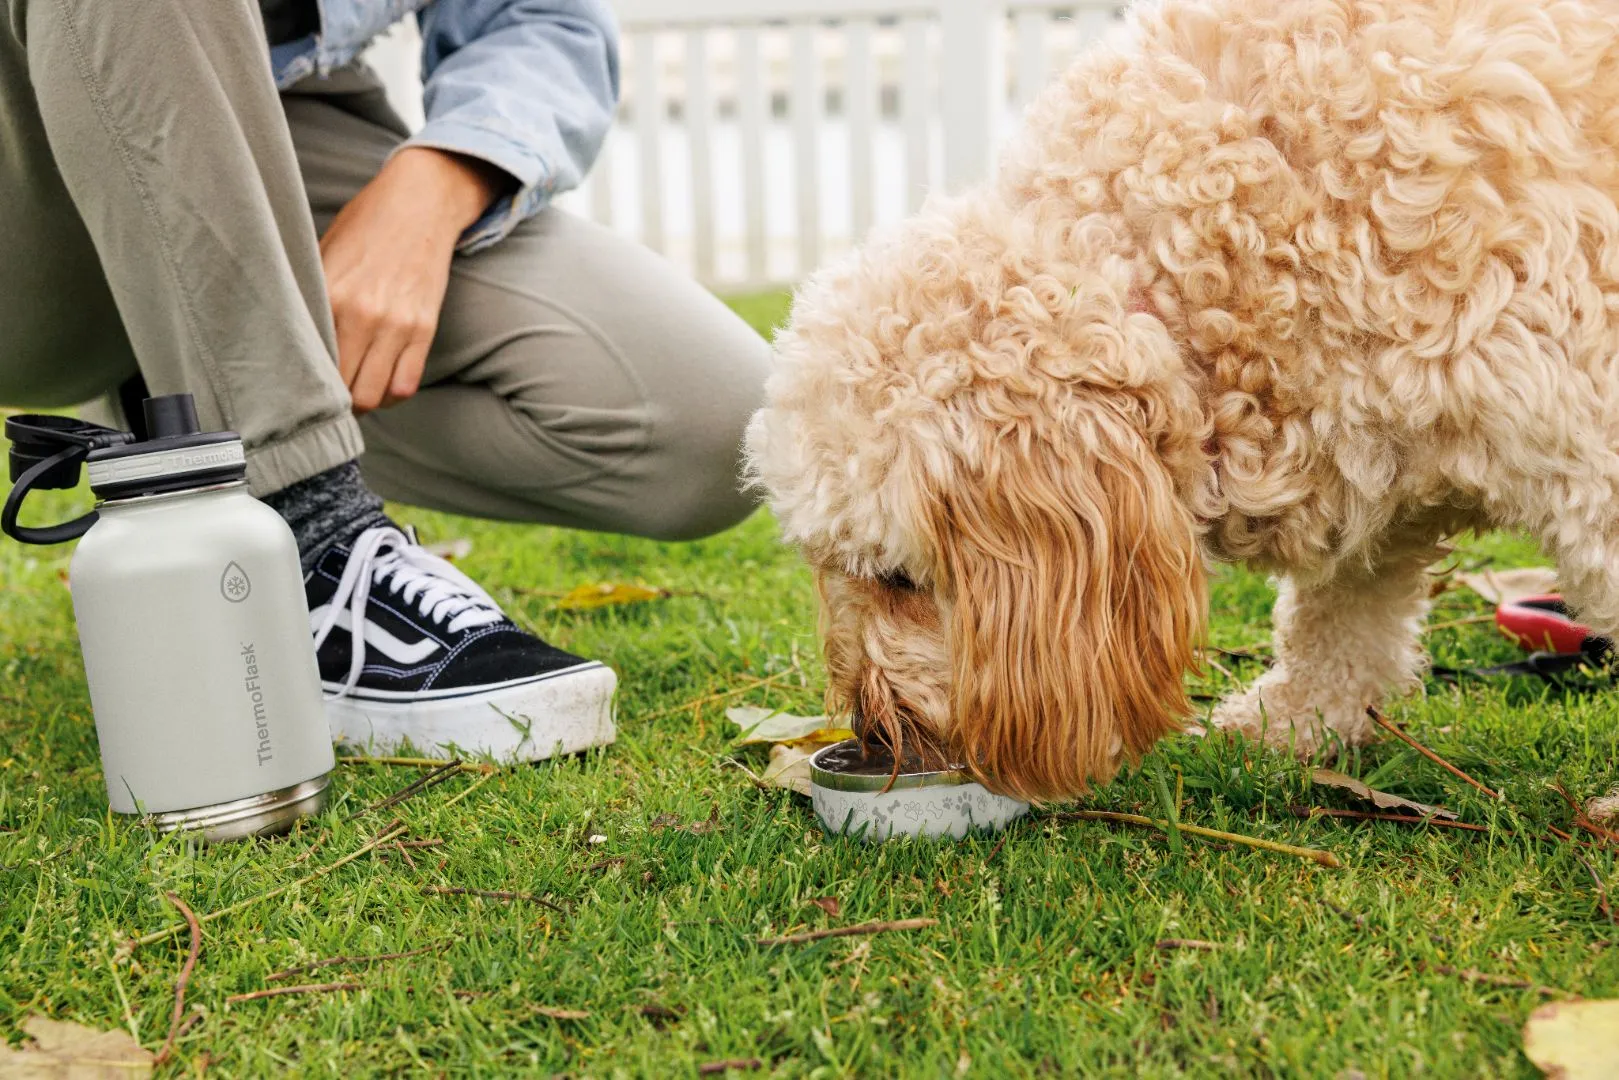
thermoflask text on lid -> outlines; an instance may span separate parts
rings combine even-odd
[[[246,491],[243,447],[234,432],[201,433],[189,394],[146,400],[147,439],[62,417],[18,416],[6,420],[13,488],[0,515],[0,530],[24,543],[47,544],[81,538],[71,563],[70,584],[110,805],[120,814],[145,815],[160,831],[191,830],[214,842],[279,832],[322,807],[334,763],[296,545],[287,523]],[[16,522],[23,497],[34,488],[73,488],[86,461],[97,511],[61,525],[31,529]]]

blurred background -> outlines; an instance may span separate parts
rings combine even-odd
[[[719,292],[750,292],[787,285],[861,238],[872,225],[901,219],[934,187],[957,188],[989,173],[996,145],[1044,82],[1117,20],[1121,4],[1044,0],[613,0],[621,25],[623,90],[618,123],[584,188],[560,198],[559,204],[643,241]],[[405,20],[373,47],[367,58],[384,75],[398,110],[413,124],[421,122],[420,43],[413,20]]]

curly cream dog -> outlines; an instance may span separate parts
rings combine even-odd
[[[1426,568],[1445,534],[1470,526],[1527,529],[1555,556],[1564,589],[1598,631],[1619,630],[1619,11],[1612,0],[1169,0],[1134,10],[1123,33],[1085,56],[1034,103],[991,184],[928,208],[803,287],[779,346],[779,367],[748,435],[751,475],[819,576],[831,703],[895,742],[910,738],[965,763],[993,788],[1033,799],[1068,797],[1106,779],[1181,722],[1205,615],[1204,559],[1243,560],[1279,574],[1274,668],[1215,712],[1214,723],[1308,751],[1329,740],[1360,744],[1372,735],[1365,707],[1418,679]]]

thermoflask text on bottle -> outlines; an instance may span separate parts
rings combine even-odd
[[[334,763],[295,541],[282,518],[247,492],[242,443],[233,432],[201,433],[189,394],[149,399],[145,405],[147,439],[59,417],[21,416],[6,421],[14,486],[0,522],[7,534],[26,543],[56,543],[82,536],[71,563],[70,584],[110,805],[118,814],[145,815],[161,830],[192,829],[213,841],[285,831],[297,818],[320,810]],[[85,460],[98,510],[76,521],[40,530],[17,525],[17,512],[28,489],[73,487]]]

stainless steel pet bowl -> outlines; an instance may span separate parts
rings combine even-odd
[[[1026,812],[1029,804],[990,792],[961,769],[892,773],[892,759],[864,759],[858,739],[822,748],[810,758],[813,807],[824,829],[831,834],[854,836],[873,842],[900,836],[949,837],[959,839],[974,831],[995,832]]]

